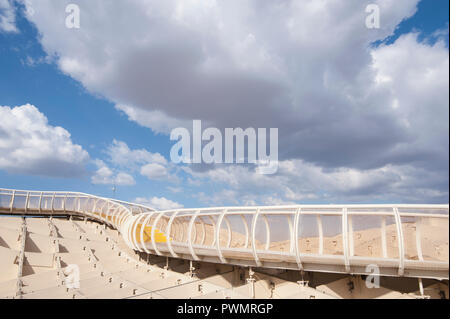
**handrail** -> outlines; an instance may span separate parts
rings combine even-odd
[[[372,270],[366,271],[367,266],[378,265],[380,275],[443,279],[448,279],[449,262],[448,254],[445,250],[449,240],[448,222],[449,216],[449,205],[404,204],[324,205],[298,205],[276,206],[191,208],[159,211],[146,206],[77,192],[33,191],[13,190],[0,188],[0,214],[26,216],[49,216],[62,215],[86,217],[114,228],[120,232],[125,242],[131,249],[157,255],[184,259],[244,266],[356,274],[369,274]],[[228,239],[220,241],[222,222],[226,223]],[[202,229],[202,238],[197,242],[197,229]],[[432,243],[429,238],[434,238]]]

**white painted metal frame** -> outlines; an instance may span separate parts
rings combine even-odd
[[[0,189],[0,214],[9,215],[64,215],[86,217],[109,225],[119,230],[128,246],[133,249],[151,254],[201,261],[228,263],[235,265],[331,272],[365,274],[364,265],[379,264],[381,268],[381,275],[448,279],[448,261],[433,260],[425,259],[421,240],[424,222],[428,219],[441,219],[448,224],[449,205],[300,205],[264,207],[229,207],[184,209],[159,211],[143,206],[81,193],[65,192],[42,192]],[[380,233],[382,258],[363,258],[355,255],[354,216],[381,216]],[[340,216],[343,250],[340,255],[332,255],[324,252],[324,216]],[[317,224],[318,253],[308,253],[301,250],[299,242],[301,235],[302,216],[314,216]],[[418,260],[409,260],[405,252],[404,217],[413,217],[416,223],[415,243]],[[276,225],[271,225],[268,217],[273,215],[288,219],[283,230],[289,239],[288,247],[286,252],[275,251],[272,244],[276,236]],[[397,235],[398,257],[388,256],[387,227],[387,218],[394,218],[395,223],[388,226],[394,227]],[[256,239],[260,217],[265,231],[265,241],[259,245]],[[244,233],[238,236],[237,226],[232,223],[232,216],[240,218],[244,226]],[[157,231],[164,231],[167,245],[157,244],[156,235]],[[158,229],[159,222],[164,218],[168,222],[165,230]],[[144,238],[145,230],[147,226],[151,226],[151,238]],[[213,228],[208,228],[208,238],[205,222],[209,219]],[[233,239],[240,237],[242,242],[233,244]],[[221,231],[224,222],[226,226],[226,232]],[[227,237],[225,241],[220,237],[225,233]],[[250,224],[245,217],[252,217]],[[202,232],[201,238],[198,229]]]
[[[156,217],[154,222],[152,226],[151,233],[151,240],[153,247],[153,248],[157,255],[162,255],[162,254],[158,249],[156,244],[155,235],[157,225],[162,216],[166,213],[163,212],[161,213],[159,213],[157,217]]]
[[[200,213],[199,209],[195,214],[195,215],[191,217],[191,219],[189,223],[188,232],[188,240],[189,250],[193,260],[199,260],[199,259],[194,250],[192,240],[192,232],[194,225],[195,220],[199,214]]]

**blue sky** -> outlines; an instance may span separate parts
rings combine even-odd
[[[436,1],[425,0],[418,3],[417,12],[411,17],[401,22],[393,35],[389,37],[385,42],[390,43],[394,42],[401,35],[406,33],[413,32],[416,30],[420,32],[419,40],[422,40],[431,37],[430,41],[434,41],[437,39],[432,35],[438,30],[448,28],[449,18],[449,1],[440,0]],[[448,35],[445,38],[447,45],[449,40]]]
[[[171,146],[166,136],[152,133],[148,128],[144,128],[130,121],[120,112],[114,109],[114,104],[98,95],[89,93],[82,85],[68,76],[62,73],[54,63],[40,63],[34,66],[30,66],[25,63],[27,57],[37,58],[46,56],[37,38],[39,33],[18,10],[17,19],[17,26],[20,32],[16,34],[0,33],[1,52],[0,69],[2,70],[0,78],[0,87],[1,105],[7,105],[14,106],[29,103],[38,106],[40,111],[46,115],[50,125],[63,127],[71,133],[73,141],[88,150],[92,158],[104,157],[103,151],[106,146],[112,143],[113,139],[126,141],[131,148],[149,148],[168,157]],[[10,174],[4,171],[0,170],[1,187],[19,189],[31,189],[79,191],[110,197],[114,195],[112,185],[95,185],[91,183],[89,175],[72,178],[49,178],[45,176],[38,176],[19,174]],[[145,178],[140,178],[135,187],[117,186],[115,194],[118,199],[131,200],[136,197],[151,194],[155,196],[167,196],[168,191]]]
[[[179,166],[167,164],[167,178],[150,178],[139,172],[139,168],[124,167],[111,160],[107,152],[114,140],[124,142],[130,150],[145,150],[152,154],[158,153],[169,161],[170,150],[174,142],[170,140],[168,134],[132,118],[131,114],[117,109],[116,104],[127,104],[134,110],[146,111],[167,110],[168,118],[187,122],[199,116],[197,112],[189,112],[173,106],[164,106],[164,98],[153,101],[151,94],[142,106],[127,92],[122,92],[117,83],[88,82],[85,69],[80,73],[66,69],[61,61],[66,57],[77,58],[80,63],[95,63],[94,50],[68,53],[64,37],[59,36],[45,15],[49,13],[49,1],[33,4],[36,13],[31,17],[24,15],[24,4],[10,0],[15,17],[13,21],[17,31],[0,30],[0,106],[17,107],[28,103],[35,106],[48,120],[48,125],[54,127],[61,126],[71,134],[70,140],[89,154],[89,159],[82,163],[84,172],[55,177],[40,171],[0,164],[0,187],[22,189],[57,190],[79,191],[131,201],[139,198],[150,205],[160,203],[163,198],[187,207],[229,204],[250,204],[354,202],[448,202],[448,178],[426,181],[426,185],[413,184],[422,177],[409,175],[418,164],[424,175],[440,176],[448,170],[448,155],[440,155],[442,167],[439,172],[422,164],[422,159],[434,154],[436,147],[427,147],[436,143],[448,153],[448,137],[438,141],[436,135],[422,137],[420,146],[404,146],[411,139],[396,127],[385,129],[391,135],[382,137],[374,133],[363,143],[373,143],[374,148],[365,153],[390,152],[392,148],[390,136],[398,136],[399,142],[406,151],[388,158],[383,157],[371,163],[359,153],[335,162],[329,160],[327,137],[318,139],[320,143],[314,147],[298,145],[301,151],[284,147],[284,142],[280,143],[280,159],[287,162],[274,183],[279,189],[268,187],[253,188],[251,183],[236,181],[240,177],[260,183],[257,177],[249,174],[247,165],[239,168],[203,167],[191,171],[188,165]],[[377,43],[374,50],[380,47],[395,49],[400,37],[417,32],[421,34],[411,43],[428,46],[431,50],[447,53],[447,60],[442,62],[448,64],[448,21],[449,3],[445,0],[423,0],[418,3],[416,13],[410,18],[411,7],[399,8],[388,25],[363,48],[362,41],[355,41],[354,45],[362,51],[371,49],[370,43]],[[135,185],[116,185],[116,191],[113,195],[112,183],[94,183],[93,178],[99,168],[95,164],[95,160],[101,160],[115,173],[123,172],[133,177]],[[106,16],[92,11],[80,0],[82,31],[99,37],[108,35],[94,33],[95,29],[84,29],[83,10],[89,11],[89,17],[98,15],[100,23]],[[324,182],[313,185],[298,186],[295,179],[312,178],[317,170]],[[189,56],[189,44],[179,43],[172,37],[167,40],[177,53]],[[337,63],[331,70],[338,69],[342,64],[341,55],[314,60],[319,65]],[[255,66],[257,77],[268,78],[274,75],[263,64]],[[303,52],[308,52],[306,59],[317,59],[308,54],[316,44],[306,41],[297,57],[301,61]],[[260,122],[284,129],[283,119],[272,123],[269,112]],[[256,37],[266,49],[272,46],[273,37],[261,38],[255,30]],[[293,73],[285,77],[300,85],[304,75]],[[273,52],[279,60],[291,60],[290,52]],[[209,115],[202,119],[222,128],[229,123],[220,123]],[[346,79],[339,73],[334,78],[351,88],[353,80]],[[290,130],[288,134],[295,140],[309,131]],[[362,117],[367,120],[387,116],[384,111]],[[343,132],[341,139],[347,139],[363,128],[357,126],[351,133]],[[397,182],[398,188],[383,192],[384,185]],[[313,113],[304,116],[309,121],[302,124],[307,127],[315,121]],[[356,185],[341,176],[358,175]],[[409,197],[402,195],[411,193],[408,187],[415,187],[422,190]],[[448,98],[439,109],[448,114]],[[130,81],[142,75],[123,74]],[[228,41],[233,28],[224,33],[224,41]],[[344,186],[336,186],[333,180],[342,178]],[[175,86],[167,89],[175,96],[179,88]],[[235,105],[236,109],[251,110],[247,105]],[[249,49],[244,56],[251,61],[253,52]],[[316,138],[306,138],[304,144],[311,145]],[[304,98],[312,96],[308,91],[297,94]],[[390,54],[380,49],[380,60]],[[357,61],[369,58],[355,53]],[[153,50],[143,51],[150,59]],[[118,61],[120,57],[111,56],[111,63]],[[297,161],[310,173],[303,175],[302,168]],[[193,31],[189,31],[202,35],[203,29]],[[391,173],[387,171],[396,165],[400,165]],[[439,40],[445,47],[435,47]],[[92,60],[82,60],[91,53]],[[345,13],[343,13],[342,26],[346,23]],[[253,23],[246,20],[244,29]],[[348,41],[343,33],[341,43]],[[315,107],[313,102],[308,102],[310,109]],[[271,180],[267,175],[261,183]],[[312,134],[322,134],[313,128]],[[355,66],[362,69],[370,64]],[[407,186],[409,180],[414,180],[411,186]],[[198,108],[187,104],[185,108]],[[288,169],[293,162],[295,169]],[[237,127],[233,121],[229,127]],[[324,136],[330,136],[330,132],[324,132]],[[344,145],[359,143],[350,141]],[[231,93],[240,91],[230,88]],[[218,110],[217,118],[223,117]],[[429,63],[437,62],[433,57]],[[448,130],[448,119],[444,130]],[[148,162],[140,162],[141,167]],[[151,110],[146,103],[153,105]],[[384,18],[382,10],[381,25]],[[236,22],[237,27],[244,24]],[[406,183],[399,182],[402,177]],[[323,42],[330,43],[325,37]],[[340,50],[338,41],[335,45]],[[275,18],[283,19],[282,15]]]

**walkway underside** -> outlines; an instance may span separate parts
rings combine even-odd
[[[0,213],[11,217],[0,217],[2,221],[13,218],[19,222],[18,238],[5,240],[5,235],[0,234],[0,250],[9,249],[13,264],[17,265],[19,274],[26,271],[33,261],[54,267],[54,256],[62,254],[58,226],[53,223],[62,223],[58,216],[72,217],[71,225],[80,233],[79,238],[73,238],[66,245],[82,245],[82,254],[94,254],[89,261],[95,263],[99,257],[94,255],[103,250],[88,246],[84,241],[85,227],[75,220],[90,220],[104,226],[99,233],[116,230],[125,249],[148,255],[191,261],[204,264],[208,263],[223,264],[219,267],[243,266],[274,271],[294,270],[301,275],[308,272],[355,275],[367,275],[376,274],[393,277],[449,280],[449,205],[308,205],[269,207],[236,207],[156,211],[152,208],[79,193],[19,191],[0,189]],[[48,254],[40,252],[38,257],[27,250],[27,245],[40,240],[38,234],[33,235],[38,239],[32,241],[29,234],[33,234],[28,223],[45,220],[53,240],[46,249]],[[71,262],[59,258],[60,265],[54,270],[61,275],[59,268]],[[136,287],[135,294],[146,293]],[[54,218],[35,219],[42,216]],[[115,244],[106,242],[109,246]]]

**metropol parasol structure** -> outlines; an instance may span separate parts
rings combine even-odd
[[[449,205],[308,205],[253,207],[222,207],[183,209],[160,211],[141,205],[81,193],[28,191],[0,189],[0,250],[2,271],[8,269],[0,278],[0,298],[178,298],[182,295],[201,298],[374,298],[378,297],[397,298],[448,298],[449,250]],[[68,288],[66,268],[77,264],[77,285]],[[367,276],[383,281],[380,289],[368,289]],[[126,267],[119,261],[109,262],[112,255],[126,260]],[[99,284],[89,288],[94,279]],[[167,278],[174,278],[170,285]]]

